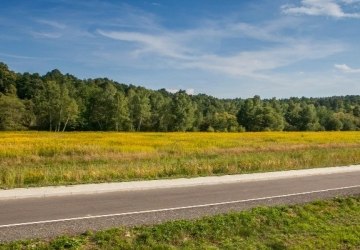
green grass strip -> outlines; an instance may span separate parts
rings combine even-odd
[[[213,216],[191,221],[183,220],[175,221],[153,226],[145,226],[130,228],[125,227],[96,232],[88,232],[79,236],[62,236],[49,241],[37,240],[21,241],[4,244],[0,244],[0,249],[360,249],[360,196],[344,198],[337,198],[330,200],[320,201],[299,205],[268,207],[260,207],[245,211]]]

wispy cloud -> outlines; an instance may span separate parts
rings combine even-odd
[[[360,0],[341,0],[343,3],[348,4],[356,4],[360,3]]]
[[[15,54],[5,53],[0,52],[0,57],[10,58],[17,59],[27,60],[34,61],[48,61],[53,60],[51,61],[60,60],[57,58],[47,57],[43,57],[27,56]]]
[[[283,13],[288,14],[302,15],[319,16],[328,16],[336,18],[360,18],[360,13],[353,13],[345,12],[342,7],[341,3],[334,0],[302,0],[300,6],[286,5],[281,6]],[[342,2],[349,5],[353,4],[359,1],[354,0],[342,0]]]
[[[66,27],[66,25],[57,21],[50,20],[40,19],[42,20],[37,20],[38,23],[43,24],[44,24],[53,28],[60,29],[65,29]]]
[[[56,32],[32,32],[30,33],[34,36],[32,37],[39,38],[43,38],[56,39],[62,37],[62,33]]]
[[[34,30],[29,32],[34,38],[35,38],[57,39],[62,37],[66,31],[67,26],[59,21],[43,19],[35,19],[34,22],[41,25],[38,25],[32,28]]]
[[[360,68],[356,69],[357,68],[352,68],[345,64],[335,64],[334,67],[344,73],[360,73]]]
[[[185,59],[187,58],[186,54],[187,50],[171,38],[163,35],[155,35],[147,34],[136,32],[126,32],[106,31],[98,30],[98,33],[106,37],[111,38],[117,40],[128,42],[133,42],[139,44],[137,48],[133,53],[137,55],[148,52],[155,53],[162,56],[166,56],[174,58]]]
[[[209,11],[207,15],[182,14],[178,16],[177,11],[169,12],[170,5],[157,5],[157,0],[127,4],[122,1],[104,1],[100,0],[82,1],[62,0],[43,11],[25,9],[20,13],[32,13],[32,15],[22,19],[15,17],[19,15],[13,4],[14,12],[9,16],[0,17],[1,27],[8,26],[7,31],[0,36],[1,45],[15,44],[14,49],[2,49],[6,54],[0,56],[8,61],[18,61],[31,66],[37,63],[43,65],[46,70],[57,67],[85,77],[92,75],[105,75],[120,82],[130,82],[156,88],[163,87],[175,91],[181,88],[193,93],[192,87],[198,92],[205,92],[220,96],[226,91],[231,96],[260,94],[266,96],[282,94],[290,95],[313,95],[315,86],[319,86],[319,93],[324,94],[330,81],[333,85],[334,94],[340,88],[335,82],[351,82],[352,86],[357,86],[356,76],[360,69],[352,68],[344,64],[337,64],[329,71],[327,58],[334,60],[332,56],[345,51],[350,52],[341,54],[341,58],[358,49],[356,27],[360,10],[360,0],[289,0],[293,5],[266,4],[266,9],[261,9],[263,3],[238,3],[239,8],[251,5],[253,9],[249,9],[249,13],[245,14],[234,8],[225,12],[222,18],[213,18],[223,13],[208,6],[201,13]],[[311,18],[299,18],[299,15],[325,16],[335,18],[348,18],[347,22],[337,22],[335,27],[332,22],[316,22]],[[54,63],[48,59],[39,63],[37,58],[27,57],[33,55],[54,56]],[[28,44],[27,49],[22,45],[25,40]],[[17,40],[10,40],[14,34]],[[268,10],[272,15],[265,16]],[[184,6],[191,5],[190,0]],[[323,78],[316,78],[318,73]]]
[[[126,42],[134,45],[133,55],[138,56],[149,53],[172,58],[188,60],[192,60],[205,54],[212,54],[215,47],[228,39],[253,39],[258,41],[282,44],[292,42],[298,42],[298,39],[288,37],[281,34],[283,29],[286,29],[300,22],[288,19],[273,21],[259,25],[253,25],[243,22],[238,22],[231,20],[220,20],[216,22],[212,21],[204,22],[199,26],[184,30],[175,31],[166,29],[154,21],[150,21],[147,16],[147,24],[143,26],[147,29],[138,31],[123,31],[132,24],[125,25],[111,29],[97,29],[97,34],[122,42]]]
[[[342,51],[345,49],[343,45],[336,42],[324,42],[293,38],[281,34],[283,29],[288,28],[293,23],[281,22],[272,22],[259,26],[252,25],[240,22],[218,22],[204,25],[193,29],[178,31],[170,31],[164,28],[160,29],[157,33],[98,30],[97,33],[105,37],[121,42],[133,43],[133,49],[132,54],[140,57],[150,53],[152,60],[157,57],[164,57],[173,68],[184,69],[198,69],[211,72],[216,72],[230,76],[243,76],[257,78],[267,78],[269,71],[293,64],[300,61],[317,59],[326,57]],[[220,44],[227,41],[227,39],[240,39],[245,37],[270,44],[260,49],[246,50],[234,47],[230,54],[225,54],[215,50],[211,46],[207,46],[207,41],[216,42]]]
[[[4,53],[0,53],[0,57],[4,57],[18,59],[27,59],[31,60],[34,59],[38,59],[34,57],[32,57],[19,55]]]
[[[185,64],[186,67],[192,67],[199,68],[211,71],[216,71],[230,75],[237,76],[245,76],[259,78],[267,78],[266,71],[277,69],[303,60],[319,59],[339,52],[344,50],[343,46],[336,44],[313,44],[306,42],[299,42],[296,44],[289,44],[285,47],[270,48],[259,51],[251,51],[241,52],[233,56],[228,57],[216,55],[205,55],[192,62]]]

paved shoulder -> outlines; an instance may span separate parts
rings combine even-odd
[[[248,174],[217,176],[190,178],[184,178],[146,181],[137,181],[113,183],[88,184],[65,186],[44,187],[34,188],[20,188],[8,190],[0,190],[0,200],[31,198],[74,195],[91,194],[113,192],[158,189],[207,185],[228,184],[232,183],[279,179],[310,176],[355,172],[360,171],[360,165],[352,165],[350,166],[346,166],[297,170],[293,170],[273,172]]]

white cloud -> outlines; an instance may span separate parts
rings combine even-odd
[[[343,11],[341,4],[333,0],[302,0],[300,6],[284,5],[281,7],[283,12],[286,14],[308,15],[315,16],[329,16],[337,18],[360,18],[360,13],[348,13]],[[349,5],[358,1],[352,0],[343,0],[343,2]]]
[[[98,30],[98,33],[106,37],[122,41],[130,42],[134,42],[140,44],[140,47],[134,51],[134,54],[138,55],[145,52],[153,52],[163,56],[166,56],[174,58],[181,58],[185,59],[186,55],[185,54],[187,50],[182,47],[173,39],[160,35],[155,35],[145,34],[137,32],[123,32],[109,31],[111,32],[106,31]]]
[[[245,37],[250,38],[261,41],[276,42],[284,43],[290,40],[289,37],[282,36],[280,31],[284,28],[286,28],[291,25],[295,25],[294,20],[290,20],[286,19],[288,20],[283,20],[273,21],[269,23],[262,24],[257,26],[242,22],[236,22],[228,24],[219,27],[215,30],[211,27],[209,28],[213,30],[212,34],[208,34],[213,36],[215,35],[226,38],[227,37],[231,38],[234,37]],[[207,35],[204,31],[202,32],[198,30],[194,32],[199,32],[203,35]]]
[[[36,38],[40,38],[57,39],[63,36],[63,32],[67,27],[66,25],[61,23],[57,21],[48,20],[44,19],[38,19],[40,20],[35,20],[37,23],[45,25],[45,30],[41,31],[32,31],[30,32],[32,36]]]
[[[335,64],[334,67],[344,73],[360,73],[360,68],[358,69],[356,69],[352,68],[345,64]]]
[[[136,58],[140,58],[149,53],[153,64],[156,58],[162,58],[162,64],[173,68],[184,69],[199,69],[211,72],[216,72],[231,76],[245,76],[259,78],[266,78],[265,71],[273,70],[282,67],[304,60],[309,60],[323,58],[334,54],[344,50],[344,46],[340,44],[331,42],[308,41],[289,37],[280,34],[282,30],[287,28],[293,24],[287,20],[284,22],[272,22],[269,24],[261,24],[261,28],[257,26],[241,23],[232,22],[230,23],[217,23],[210,25],[206,25],[194,29],[175,32],[162,29],[154,34],[135,32],[111,31],[97,30],[98,34],[118,41],[133,43],[134,48],[131,52]],[[242,50],[235,47],[233,53],[225,54],[216,51],[211,45],[207,46],[208,41],[215,43],[221,43],[227,39],[232,38],[238,39],[245,36],[252,39],[273,43],[260,50]]]
[[[167,91],[171,93],[175,93],[179,91],[179,89],[166,88],[166,92]]]
[[[28,59],[30,60],[37,59],[39,58],[26,56],[11,54],[5,53],[1,53],[0,51],[0,57],[5,57],[19,59]]]
[[[348,5],[360,3],[360,0],[343,0],[341,1],[345,3],[346,4],[350,4]]]
[[[195,94],[195,90],[192,88],[188,88],[187,90],[186,88],[186,93],[189,95],[194,95]]]
[[[241,52],[233,56],[228,57],[216,55],[205,55],[202,57],[198,58],[192,62],[185,63],[183,67],[198,68],[210,71],[215,71],[234,76],[247,76],[257,78],[267,78],[265,71],[273,70],[282,67],[289,65],[302,60],[307,60],[323,58],[325,57],[341,51],[344,49],[341,45],[333,44],[312,44],[304,42],[298,42],[298,44],[290,44],[286,47],[270,48],[259,51],[253,51]]]
[[[68,61],[68,69],[75,70],[75,64],[83,67],[79,77],[89,77],[83,72],[89,72],[94,76],[105,75],[121,82],[132,82],[156,89],[165,88],[170,92],[177,93],[181,88],[190,94],[203,92],[221,97],[246,97],[258,94],[264,97],[281,96],[303,96],[346,94],[360,88],[356,78],[358,69],[353,69],[344,64],[335,66],[332,71],[323,67],[327,57],[350,48],[356,51],[356,45],[352,45],[354,39],[349,40],[345,33],[341,36],[327,32],[325,37],[320,29],[324,23],[314,23],[311,18],[300,18],[291,14],[291,8],[302,7],[307,8],[304,14],[308,12],[313,15],[325,15],[345,18],[348,12],[355,12],[360,6],[360,0],[310,1],[288,0],[295,5],[283,7],[284,12],[289,11],[288,15],[277,17],[264,17],[248,23],[241,14],[234,13],[220,19],[205,20],[198,16],[187,21],[187,25],[174,28],[166,18],[128,6],[115,4],[108,7],[109,1],[96,5],[96,10],[83,7],[78,11],[34,17],[25,29],[20,25],[16,29],[32,35],[48,45],[71,45],[66,53],[54,50],[56,63],[41,62],[48,68],[60,63]],[[36,59],[15,55],[0,54],[12,62],[11,58],[32,60],[37,63]],[[95,5],[89,2],[67,0],[70,3]],[[107,13],[105,20],[99,17],[99,13]],[[351,30],[350,23],[341,23]],[[278,3],[271,7],[279,9]]]
[[[189,95],[193,95],[195,94],[195,90],[193,88],[189,88],[184,91]],[[175,93],[179,92],[181,90],[179,89],[167,88],[166,91],[167,91],[174,94]]]
[[[31,32],[32,35],[36,38],[43,38],[56,39],[62,37],[62,34],[58,32]]]
[[[132,55],[139,56],[143,54],[150,53],[178,59],[191,60],[198,56],[209,53],[220,43],[227,39],[240,39],[244,37],[261,41],[278,43],[297,42],[297,40],[281,35],[281,30],[286,29],[294,25],[298,24],[298,20],[291,20],[291,18],[284,19],[261,24],[257,26],[230,20],[216,22],[212,21],[207,22],[199,27],[191,29],[179,31],[170,31],[161,27],[157,24],[153,24],[154,30],[151,25],[145,25],[146,29],[142,31],[135,31],[131,32],[125,31],[98,29],[97,33],[103,36],[116,40],[133,43],[137,49],[132,50]]]
[[[65,29],[66,27],[66,25],[56,21],[47,20],[43,19],[39,20],[36,21],[39,23],[44,24],[53,28],[60,29]]]

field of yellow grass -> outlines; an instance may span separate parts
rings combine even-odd
[[[330,166],[356,164],[360,164],[360,132],[274,132],[252,133],[150,133],[80,132],[60,133],[38,132],[0,132],[0,188],[7,188],[102,182],[198,176],[245,173]]]

